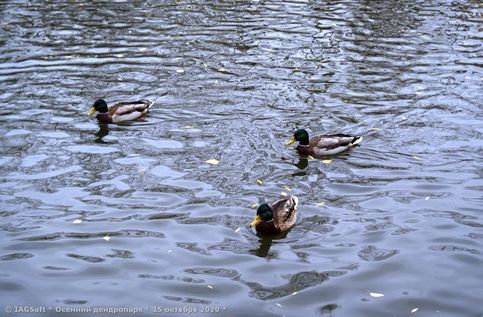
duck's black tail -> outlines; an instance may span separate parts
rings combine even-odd
[[[351,144],[354,146],[360,143],[363,139],[363,137],[361,136],[354,136],[353,140],[352,140]]]

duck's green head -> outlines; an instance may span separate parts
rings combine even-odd
[[[106,103],[103,99],[99,99],[97,100],[96,100],[89,112],[88,115],[89,116],[93,115],[96,111],[100,113],[107,113],[108,111],[108,107]]]
[[[288,141],[287,141],[286,145],[289,145],[297,141],[302,145],[308,145],[309,143],[309,137],[308,132],[304,129],[299,129],[295,131],[293,137]]]
[[[262,221],[269,221],[273,219],[273,213],[271,207],[266,203],[264,203],[259,206],[257,210],[257,214],[254,219],[250,224],[249,226],[251,227],[255,227],[256,225]]]

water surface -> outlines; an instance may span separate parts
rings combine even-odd
[[[0,209],[0,308],[30,305],[58,308],[128,307],[144,309],[144,314],[158,316],[155,308],[198,309],[198,316],[482,316],[483,211],[482,10],[480,1],[187,1],[1,1],[0,6]],[[252,205],[277,199],[283,191],[298,196],[301,202],[298,224],[286,237],[274,240],[262,239],[245,227],[255,212]],[[335,131],[365,135],[361,146],[328,162],[304,158],[283,144],[299,126],[312,132]],[[128,125],[103,127],[85,115],[93,101],[100,97],[112,100],[148,98],[157,102],[147,120]],[[201,313],[208,307],[220,308],[220,312]],[[205,163],[209,159],[220,160],[218,166]],[[163,315],[180,315],[170,310]]]

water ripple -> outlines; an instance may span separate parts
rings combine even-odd
[[[226,315],[336,315],[350,316],[405,315],[418,306],[418,313],[445,316],[482,314],[478,299],[481,277],[482,144],[481,101],[482,82],[481,7],[476,1],[243,1],[152,1],[53,2],[0,1],[0,132],[0,259],[2,303],[12,305],[118,306],[121,297],[125,306],[226,306]],[[302,157],[283,143],[301,126],[311,132],[341,132],[365,135],[360,147],[327,161]],[[273,238],[260,237],[246,227],[260,203],[276,200],[284,192],[300,197],[298,224],[288,234]],[[97,97],[110,101],[146,98],[157,102],[143,121],[127,125],[101,125],[85,115]],[[367,292],[384,293],[384,298],[372,298]],[[452,290],[445,282],[448,276],[454,276]],[[72,274],[83,277],[72,287]],[[206,160],[218,159],[219,165],[206,164]]]
[[[291,276],[287,284],[276,287],[265,287],[259,283],[247,282],[247,284],[252,290],[249,296],[252,296],[262,300],[270,300],[284,297],[308,288],[325,282],[332,278],[338,277],[343,275],[347,272],[341,271],[319,272],[312,271],[310,272],[301,272]]]

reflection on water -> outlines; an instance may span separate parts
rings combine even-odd
[[[31,305],[78,307],[144,307],[146,315],[157,315],[151,307],[221,307],[223,315],[407,316],[416,308],[419,316],[481,316],[479,297],[482,277],[482,138],[481,5],[476,1],[298,1],[282,2],[237,0],[226,2],[158,2],[78,2],[17,1],[0,3],[0,132],[0,236],[0,306]],[[330,161],[300,157],[292,148],[282,145],[299,126],[312,132],[341,132],[365,135],[361,146]],[[249,206],[276,199],[284,191],[301,198],[298,224],[285,236],[264,239],[246,228],[256,211]],[[145,120],[127,125],[101,125],[85,114],[97,97],[110,101],[146,98],[157,102]],[[216,158],[218,165],[205,163]]]
[[[252,250],[252,253],[260,257],[263,257],[268,259],[272,258],[269,252],[273,242],[273,240],[278,241],[276,240],[281,240],[287,237],[288,233],[289,232],[283,232],[271,237],[265,237],[257,233],[257,235],[260,239],[259,240],[259,246],[256,250]]]
[[[94,142],[97,143],[108,143],[104,141],[103,142],[103,137],[107,136],[109,133],[109,131],[108,124],[103,123],[99,123],[99,129],[95,134],[96,138]]]

